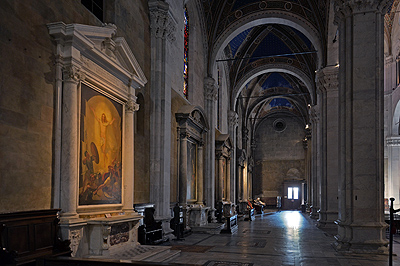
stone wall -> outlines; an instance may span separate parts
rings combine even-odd
[[[286,123],[286,129],[280,132],[276,131],[272,124],[278,118],[270,118],[266,119],[260,124],[255,133],[256,147],[254,154],[254,160],[255,162],[253,178],[253,196],[255,197],[262,194],[266,197],[282,196],[283,183],[285,179],[301,179],[305,178],[305,151],[303,148],[302,140],[304,137],[304,128],[298,120],[290,117],[281,117]]]
[[[67,24],[74,23],[101,26],[101,22],[78,1],[73,0],[63,1],[39,0],[32,1],[14,0],[0,1],[0,57],[3,62],[0,66],[0,191],[0,213],[7,212],[52,208],[53,146],[53,133],[55,100],[55,60],[54,56],[55,46],[50,37],[46,24],[61,21]],[[117,35],[125,38],[143,70],[146,77],[150,76],[150,70],[149,24],[147,6],[147,1],[110,1],[114,6],[109,11],[115,10],[115,15],[107,14],[111,22],[115,23],[118,28]],[[143,153],[148,153],[148,149],[144,149]],[[145,99],[149,99],[146,92]]]

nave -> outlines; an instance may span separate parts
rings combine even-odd
[[[201,247],[210,247],[204,253],[198,252],[187,252],[182,250],[179,256],[169,260],[174,263],[187,263],[210,266],[215,265],[225,266],[229,265],[242,266],[246,265],[261,266],[303,265],[312,266],[365,265],[375,266],[388,265],[388,256],[384,255],[362,254],[336,252],[332,246],[336,230],[320,229],[316,226],[317,222],[304,213],[297,211],[283,211],[256,215],[256,219],[251,221],[239,220],[239,231],[233,235],[221,234],[210,235],[206,234],[192,234],[183,241],[172,241],[172,245],[181,245],[190,246],[193,251],[198,250],[202,251]],[[400,237],[395,235],[393,249],[394,254],[400,254]],[[393,255],[393,265],[400,265],[400,259]]]

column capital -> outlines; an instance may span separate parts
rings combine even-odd
[[[317,123],[319,122],[320,114],[320,107],[319,105],[315,105],[311,107],[309,112],[312,123]]]
[[[228,114],[228,116],[229,126],[233,128],[238,126],[238,114],[234,111],[230,110]]]
[[[392,1],[388,0],[334,0],[334,4],[335,18],[334,23],[339,24],[341,20],[353,14],[359,13],[372,12],[379,12],[383,15],[390,6]]]
[[[126,112],[134,112],[139,110],[139,104],[136,103],[136,102],[132,100],[128,100],[125,105],[126,107]]]
[[[73,65],[67,65],[63,67],[63,80],[65,81],[77,83],[81,80],[84,80],[85,78],[85,74],[82,72],[81,71],[80,67]]]
[[[204,93],[205,97],[207,100],[216,101],[217,99],[217,88],[216,83],[214,79],[210,77],[206,77],[204,80]]]
[[[159,38],[165,39],[166,38],[171,42],[175,41],[176,37],[175,36],[176,27],[176,23],[172,17],[169,12],[169,4],[163,1],[155,0],[150,0],[148,4],[150,13],[150,27],[152,36]]]
[[[339,69],[339,65],[335,65],[337,66],[331,66],[323,68],[317,71],[316,74],[315,81],[318,89],[322,92],[333,91],[338,90],[339,83],[338,78]]]

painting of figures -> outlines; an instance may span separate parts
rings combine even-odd
[[[82,83],[81,90],[81,109],[80,132],[80,165],[79,188],[79,205],[117,204],[121,204],[122,192],[122,105],[110,98],[105,96],[86,85]]]

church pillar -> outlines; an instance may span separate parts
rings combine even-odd
[[[203,149],[203,143],[200,143],[197,148],[197,204],[203,205],[204,203],[204,171],[203,169],[204,165],[203,160],[204,162]]]
[[[312,137],[311,140],[311,161],[310,184],[310,189],[311,195],[310,199],[311,211],[310,216],[315,219],[318,218],[319,204],[319,196],[320,169],[319,165],[320,157],[319,159],[320,154],[319,150],[320,138],[319,109],[319,105],[316,105],[311,108],[310,112]]]
[[[123,159],[124,157],[124,184],[123,188],[124,192],[123,209],[125,213],[133,212],[134,197],[133,193],[134,189],[134,112],[138,110],[139,106],[136,102],[136,97],[131,95],[130,97],[135,99],[130,99],[127,103],[125,109],[125,132],[124,145],[123,150],[124,154]]]
[[[77,198],[78,184],[77,177],[79,176],[78,171],[78,154],[79,156],[78,147],[79,147],[78,134],[79,130],[78,125],[78,95],[79,73],[79,68],[72,65],[64,67],[63,77],[64,81],[63,88],[62,111],[62,138],[61,147],[62,151],[61,162],[61,197],[60,206],[62,210],[62,220],[68,220],[72,218],[79,218],[76,211],[77,205]]]
[[[169,6],[167,2],[156,0],[150,0],[149,3],[151,39],[151,82],[150,95],[152,103],[150,117],[150,202],[155,204],[155,215],[157,219],[161,219],[169,221],[170,215],[170,172],[171,162],[170,158],[171,142],[171,92],[170,79],[168,73],[168,45],[174,41],[174,32],[175,28],[174,23],[169,14]]]
[[[206,206],[212,207],[210,211],[212,220],[215,221],[215,217],[214,215],[216,202],[215,201],[215,106],[217,98],[217,89],[216,84],[214,79],[210,77],[206,77],[204,81],[205,110],[209,123],[210,130],[207,133],[205,147],[205,191]]]
[[[321,93],[321,139],[322,141],[320,146],[321,152],[321,166],[320,199],[320,207],[318,224],[320,227],[335,226],[333,221],[337,220],[338,200],[337,186],[338,184],[338,145],[337,147],[338,139],[338,68],[336,65],[331,67],[327,67],[317,72],[317,85]]]
[[[236,189],[236,178],[237,174],[236,169],[236,162],[237,164],[236,157],[236,146],[237,148],[236,139],[237,139],[236,134],[236,130],[238,126],[238,117],[237,113],[233,111],[229,111],[228,117],[229,127],[229,134],[232,140],[232,146],[230,155],[230,174],[228,177],[230,180],[230,198],[231,202],[235,203],[237,202]]]
[[[335,243],[337,250],[380,253],[387,250],[387,243],[385,230],[387,226],[384,221],[383,174],[383,97],[384,91],[383,87],[384,25],[384,18],[385,10],[390,1],[386,0],[356,1],[344,0],[335,0],[335,21],[339,26],[339,61],[340,65],[339,72],[339,181],[338,190],[339,194],[338,231]]]

